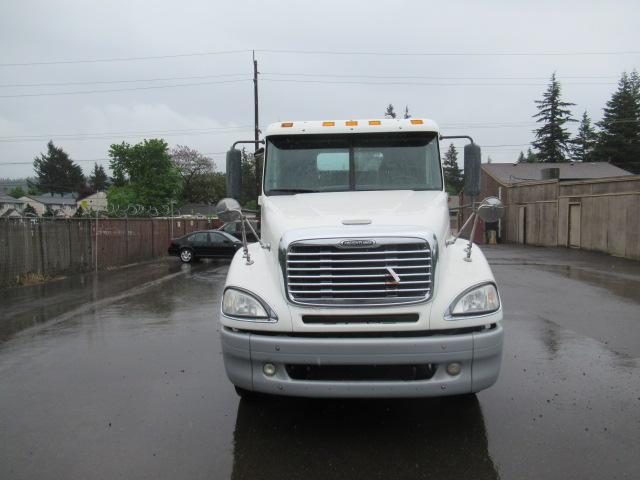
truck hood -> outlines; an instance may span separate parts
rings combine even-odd
[[[418,226],[429,229],[440,239],[449,229],[449,213],[446,193],[441,191],[422,191],[395,190],[389,191],[331,192],[262,197],[262,229],[263,239],[276,246],[283,234],[292,229],[315,227],[345,228],[345,235],[362,234],[373,228],[383,226]],[[355,226],[348,223],[371,222]]]

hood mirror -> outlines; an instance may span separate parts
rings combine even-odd
[[[248,249],[246,230],[247,225],[258,241],[262,249],[270,250],[270,244],[264,243],[260,240],[258,235],[253,227],[242,212],[240,203],[236,200],[232,198],[224,198],[218,202],[215,209],[218,218],[224,222],[234,222],[239,221],[241,226],[241,239],[243,247],[243,255],[246,260],[246,264],[249,265],[253,264]]]
[[[241,211],[241,207],[238,201],[232,198],[224,198],[218,202],[215,209],[217,215],[222,221],[227,222],[232,222],[241,220],[244,217]]]
[[[477,209],[477,213],[480,218],[486,223],[492,223],[497,221],[504,216],[504,206],[501,200],[495,197],[486,197],[482,202]]]

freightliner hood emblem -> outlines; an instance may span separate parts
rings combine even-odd
[[[371,239],[353,239],[351,240],[343,240],[337,245],[341,248],[365,248],[374,246],[376,243],[376,241]]]

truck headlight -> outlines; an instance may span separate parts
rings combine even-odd
[[[500,302],[497,290],[494,284],[489,283],[478,286],[476,286],[462,293],[451,305],[448,312],[449,316],[454,317],[471,316],[491,313],[497,311],[500,307]]]
[[[256,296],[244,290],[230,287],[225,290],[222,303],[222,310],[223,314],[232,317],[236,317],[244,320],[267,321],[275,321],[277,318],[272,310],[268,306],[268,305]]]

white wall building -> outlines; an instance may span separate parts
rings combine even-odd
[[[91,210],[96,211],[106,211],[108,203],[107,200],[106,192],[102,191],[99,191],[95,193],[85,197],[77,201],[77,207],[81,207],[86,212]]]
[[[21,216],[23,211],[26,204],[23,200],[19,199],[6,195],[0,193],[0,217]]]
[[[47,211],[47,207],[57,216],[67,218],[73,216],[77,208],[75,198],[71,195],[67,195],[63,196],[46,194],[37,196],[33,195],[28,195],[24,196],[19,199],[32,207],[36,212],[38,216],[42,216]]]

